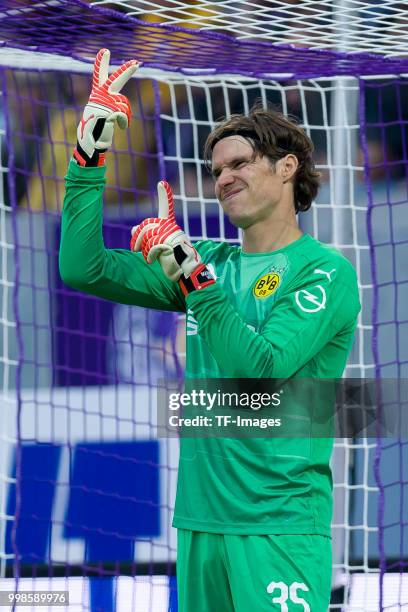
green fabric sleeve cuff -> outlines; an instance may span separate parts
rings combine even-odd
[[[87,181],[91,180],[100,181],[104,181],[106,173],[106,166],[94,167],[85,167],[79,166],[72,158],[69,163],[66,179],[83,180]]]

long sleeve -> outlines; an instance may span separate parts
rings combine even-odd
[[[147,264],[140,253],[136,254],[122,249],[105,249],[102,232],[103,195],[105,183],[105,168],[81,168],[71,161],[66,179],[66,192],[64,201],[59,262],[61,277],[65,283],[77,289],[112,301],[164,310],[185,311],[184,301],[178,286],[166,278],[157,262],[151,265]]]

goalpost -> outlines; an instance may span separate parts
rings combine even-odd
[[[177,547],[171,523],[177,472],[177,440],[155,437],[157,390],[165,378],[182,379],[184,334],[194,331],[195,319],[108,304],[64,288],[57,273],[57,257],[65,171],[76,140],[76,127],[89,94],[92,59],[100,47],[109,47],[115,65],[133,57],[145,63],[126,88],[135,118],[126,133],[117,129],[108,161],[104,233],[109,248],[127,248],[132,225],[156,211],[156,182],[165,176],[173,186],[177,217],[193,240],[201,238],[237,242],[240,236],[222,215],[201,158],[204,140],[220,116],[247,111],[256,99],[273,103],[298,118],[315,144],[317,167],[323,174],[323,187],[309,213],[300,216],[301,229],[340,249],[357,268],[362,305],[356,338],[345,376],[366,379],[403,379],[407,373],[408,319],[405,306],[408,296],[408,189],[407,185],[408,61],[404,56],[404,9],[395,1],[323,3],[255,0],[248,2],[97,0],[88,4],[78,0],[2,1],[0,15],[1,141],[0,224],[0,295],[2,324],[0,334],[0,571],[6,585],[42,583],[44,590],[79,580],[77,609],[131,610],[129,601],[145,610],[175,610],[174,565]],[[399,434],[337,439],[334,466],[335,509],[333,522],[335,598],[330,609],[353,611],[398,610],[408,602],[407,498],[408,426],[400,422]]]

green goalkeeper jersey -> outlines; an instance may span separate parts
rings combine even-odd
[[[218,282],[184,298],[177,284],[167,279],[158,263],[147,265],[141,255],[125,250],[105,250],[102,235],[102,203],[105,168],[82,168],[71,162],[68,173],[62,223],[60,270],[64,282],[84,291],[117,302],[159,309],[187,312],[186,378],[285,379],[289,378],[332,379],[341,377],[352,344],[357,317],[360,308],[356,275],[352,265],[336,250],[322,244],[306,234],[284,248],[270,253],[246,254],[240,247],[209,241],[200,242],[196,246],[204,262],[211,266]],[[174,526],[194,530],[228,534],[330,534],[332,483],[329,463],[332,447],[331,438],[302,437],[298,438],[270,437],[266,438],[182,437]]]

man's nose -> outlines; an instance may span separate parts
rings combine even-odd
[[[234,177],[232,172],[230,168],[224,167],[221,171],[219,175],[217,180],[218,184],[221,188],[227,185],[232,183],[234,181]]]

